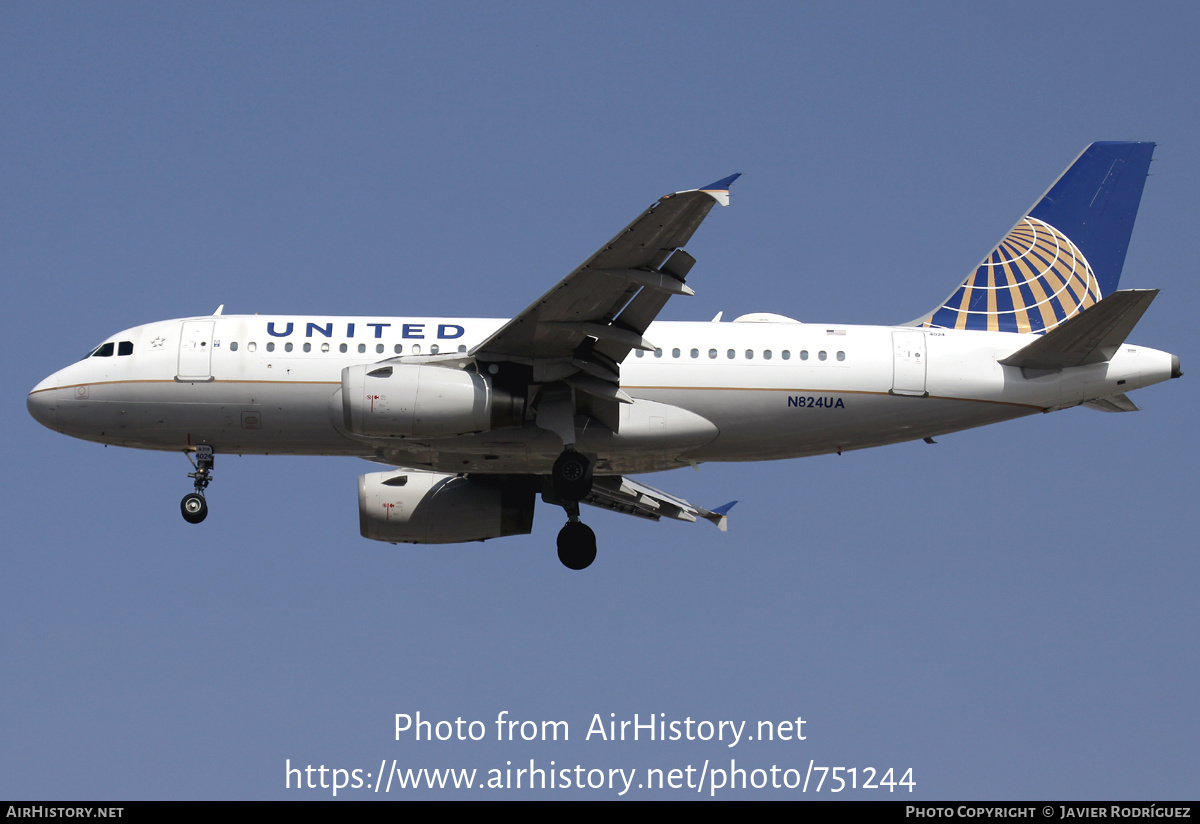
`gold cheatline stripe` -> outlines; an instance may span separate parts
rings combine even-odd
[[[816,389],[796,388],[775,388],[759,387],[753,388],[704,386],[700,387],[686,386],[622,386],[622,390],[650,390],[725,391],[761,392],[773,392],[827,394],[850,394],[888,397],[891,393],[869,390]],[[1046,408],[1039,405],[1015,402],[950,396],[941,396],[927,395],[929,399],[997,404],[1041,410]]]
[[[887,396],[891,393],[867,390],[857,390],[798,388],[691,386],[621,386],[625,390],[657,390],[773,392],[827,394],[848,394],[882,396]],[[80,386],[99,386],[140,383],[151,384],[159,383],[166,384],[188,383],[190,381],[160,380],[123,380],[94,383],[84,383],[34,390],[40,392],[58,389],[70,389]],[[1031,404],[984,399],[928,395],[932,399],[984,403],[1040,409],[1045,407]],[[340,381],[273,381],[227,380],[210,383],[243,383],[299,385],[340,385]]]
[[[29,394],[60,389],[70,389],[82,386],[99,386],[133,384],[168,384],[195,383],[218,384],[228,383],[247,384],[276,384],[299,385],[340,385],[341,381],[293,381],[241,380],[203,380],[199,379],[191,380],[185,379],[179,380],[147,379],[104,381],[80,383],[32,390]]]

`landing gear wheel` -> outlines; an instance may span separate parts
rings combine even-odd
[[[596,542],[595,533],[587,526],[578,520],[566,524],[559,533],[557,539],[558,557],[565,566],[573,570],[581,570],[587,568],[594,560],[596,556]]]
[[[565,501],[578,502],[587,496],[592,488],[593,477],[591,461],[584,455],[569,448],[561,454],[553,465],[551,476],[555,495]]]
[[[190,493],[181,500],[181,510],[183,518],[189,523],[193,524],[197,524],[201,522],[206,518],[208,510],[207,504],[205,499],[202,495],[195,493]]]
[[[192,464],[195,471],[187,475],[194,480],[194,492],[187,495],[181,501],[181,510],[183,517],[188,523],[197,524],[201,522],[206,518],[208,509],[204,495],[204,491],[212,480],[212,471],[214,463],[213,449],[209,445],[197,445],[195,449],[196,460],[192,460],[191,454],[185,450],[185,455]]]

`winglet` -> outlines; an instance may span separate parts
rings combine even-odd
[[[715,524],[721,532],[727,532],[727,519],[728,512],[739,502],[735,500],[714,509],[709,512],[709,514],[703,517]]]
[[[735,180],[741,176],[741,173],[736,173],[732,175],[705,186],[699,188],[698,190],[706,193],[712,196],[721,206],[728,206],[730,201],[729,192],[729,187]]]

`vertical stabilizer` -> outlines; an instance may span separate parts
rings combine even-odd
[[[913,323],[924,327],[1021,332],[1038,332],[1052,329],[1116,290],[1155,145],[1150,142],[1096,142],[1089,146],[962,284],[942,305]]]

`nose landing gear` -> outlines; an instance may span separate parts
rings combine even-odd
[[[195,448],[196,460],[192,460],[191,454],[184,452],[196,471],[187,475],[194,480],[194,492],[187,494],[181,501],[181,512],[183,517],[188,523],[197,524],[201,522],[207,517],[208,509],[204,492],[211,480],[214,461],[214,456],[211,446],[202,445]]]

